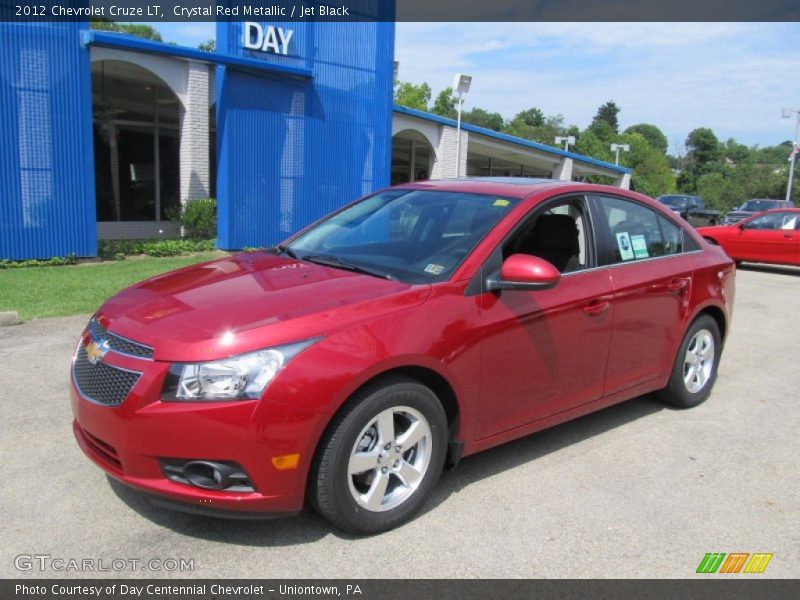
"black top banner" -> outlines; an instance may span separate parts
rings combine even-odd
[[[0,20],[14,22],[109,20],[123,22],[178,22],[267,20],[288,21],[322,21],[326,22],[375,20],[409,22],[668,22],[800,21],[800,3],[795,0],[592,0],[333,0],[321,2],[314,0],[19,0],[0,0]]]

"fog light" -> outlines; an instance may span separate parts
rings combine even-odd
[[[256,490],[242,467],[236,463],[227,461],[170,459],[161,459],[160,461],[163,474],[168,479],[175,482],[203,489],[230,492],[252,492]]]

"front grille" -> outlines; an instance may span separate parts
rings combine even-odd
[[[79,390],[84,397],[96,403],[108,406],[119,406],[128,395],[140,377],[141,373],[124,370],[101,363],[94,365],[89,362],[85,347],[81,344],[77,351],[73,366],[73,371],[75,382]]]
[[[153,348],[127,339],[109,332],[93,317],[89,322],[88,329],[93,339],[99,342],[103,340],[107,340],[110,349],[116,352],[139,358],[152,359],[153,353]]]

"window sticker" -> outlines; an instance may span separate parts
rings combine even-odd
[[[426,272],[434,275],[438,275],[442,273],[444,269],[444,266],[436,264],[428,264],[424,270]]]
[[[635,258],[639,259],[649,257],[646,240],[644,235],[634,235],[630,237],[631,244]]]
[[[628,232],[621,232],[616,234],[618,246],[622,260],[625,261],[634,259],[634,253],[631,246],[631,241]]]
[[[508,206],[510,202],[508,200],[504,199],[496,199],[493,204],[493,206],[498,207],[506,207]]]

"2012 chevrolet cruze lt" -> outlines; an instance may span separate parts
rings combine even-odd
[[[712,246],[668,210],[643,195],[605,186],[526,179],[466,179],[408,184],[383,191],[341,209],[270,250],[241,254],[163,274],[128,288],[106,302],[89,322],[75,352],[72,373],[74,432],[80,447],[94,462],[119,481],[152,494],[156,502],[198,512],[234,515],[277,515],[300,512],[306,499],[336,526],[355,532],[380,532],[407,521],[425,502],[447,462],[645,393],[658,391],[668,403],[687,408],[703,402],[711,392],[731,315],[736,267],[720,248]]]

